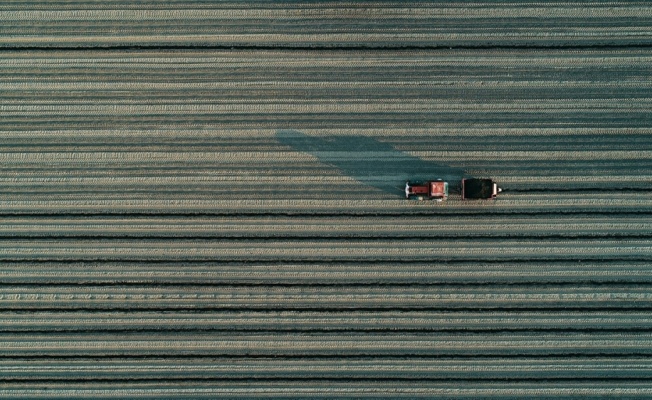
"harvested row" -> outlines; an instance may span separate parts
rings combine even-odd
[[[492,154],[505,152],[513,157],[510,164],[502,168],[555,167],[548,160],[554,155],[560,158],[555,162],[568,165],[572,162],[579,166],[593,162],[593,166],[600,168],[596,160],[587,159],[586,142],[592,142],[591,151],[597,156],[602,152],[617,152],[630,156],[620,160],[601,160],[602,164],[608,163],[637,161],[642,167],[648,165],[645,158],[635,159],[634,155],[652,144],[652,129],[616,129],[607,133],[597,129],[577,134],[568,132],[564,129],[553,130],[545,136],[537,129],[521,129],[516,137],[511,130],[487,129],[480,138],[477,132],[430,130],[428,137],[418,137],[424,134],[418,130],[410,131],[387,129],[374,138],[376,147],[388,153],[394,160],[400,156],[417,155],[433,158],[435,151],[440,151],[452,161],[460,162],[460,152],[468,152],[475,162],[483,160],[477,152],[486,151]],[[234,153],[243,153],[242,149],[268,156],[273,152],[286,153],[289,146],[279,141],[279,132],[270,131],[245,135],[238,132],[216,132],[212,138],[204,137],[192,138],[182,135],[165,137],[164,131],[159,138],[131,131],[116,131],[113,136],[99,130],[77,138],[71,137],[70,132],[52,131],[35,131],[7,132],[0,146],[10,157],[19,154],[28,159],[36,146],[43,152],[62,161],[76,161],[73,154],[79,152],[103,155],[108,152],[125,154],[132,166],[138,161],[128,157],[133,152],[163,154],[178,152],[193,157],[192,161],[202,166],[218,165],[226,169],[226,161],[232,161]],[[314,147],[301,150],[289,160],[306,168],[305,174],[317,172],[310,164],[314,159],[301,157],[314,152],[335,157],[338,153],[351,152],[354,148],[344,148],[344,144],[355,145],[355,139],[358,138],[362,152],[369,152],[369,148],[374,146],[367,132],[356,134],[352,131],[347,134],[334,133],[330,140],[342,140],[341,149],[336,146],[319,150],[318,143],[328,144],[326,136],[305,132],[305,139],[314,138]],[[208,152],[224,154],[225,160],[216,157],[199,159],[195,155]],[[27,175],[35,171],[19,164],[10,167],[15,171]],[[168,171],[183,168],[175,165],[160,165],[152,171]],[[233,172],[246,174],[249,169],[233,165]],[[251,162],[276,162],[273,157],[265,157]],[[53,176],[63,171],[42,171],[44,177]],[[542,161],[526,158],[526,155],[542,156]],[[91,169],[88,173],[97,176],[103,171]],[[150,154],[146,160],[151,163],[157,162]],[[582,160],[573,155],[575,151],[582,155]],[[506,139],[500,135],[515,136]],[[121,172],[116,165],[115,174]],[[192,170],[192,166],[186,166],[185,170]],[[78,172],[73,168],[69,168],[69,172]]]
[[[231,150],[239,148],[246,144],[248,149],[259,151],[267,151],[278,148],[278,132],[273,129],[221,129],[213,131],[194,128],[185,129],[181,131],[160,128],[153,130],[123,129],[37,130],[19,130],[3,132],[6,140],[0,146],[9,149],[17,149],[30,144],[39,146],[45,152],[51,152],[49,145],[58,150],[77,151],[100,146],[115,151],[123,151],[127,149],[169,151],[176,148],[185,151],[190,148],[194,151],[206,151],[205,147],[219,146],[223,150]],[[550,146],[552,142],[573,146],[577,146],[587,139],[594,141],[602,140],[611,145],[619,145],[620,149],[633,149],[630,139],[638,143],[647,143],[651,140],[648,135],[652,130],[648,127],[610,128],[591,127],[565,128],[561,127],[547,128],[524,127],[520,128],[444,128],[440,127],[420,128],[406,128],[394,127],[381,130],[373,129],[335,129],[305,130],[301,132],[308,137],[337,139],[350,136],[375,139],[400,147],[405,147],[409,144],[413,144],[433,146],[431,139],[435,137],[446,145],[446,149],[459,150],[459,140],[463,139],[472,149],[479,142],[490,146],[505,145],[510,146],[516,143],[526,149],[528,144]]]
[[[346,286],[205,286],[201,285],[175,286],[130,285],[90,286],[47,286],[41,287],[14,285],[3,288],[0,300],[3,309],[15,311],[64,310],[113,310],[132,311],[155,310],[244,310],[306,310],[321,311],[354,310],[492,310],[498,309],[523,310],[537,309],[648,310],[652,307],[652,291],[649,284],[573,285],[504,285],[450,286],[446,285],[418,286],[384,286],[380,285]]]
[[[180,136],[158,141],[150,137],[118,136],[110,140],[100,135],[76,140],[56,132],[49,133],[50,138],[33,133],[34,137],[27,139],[19,135],[6,137],[0,146],[3,150],[2,159],[7,169],[26,180],[61,178],[119,178],[133,176],[133,168],[139,168],[141,177],[175,175],[184,177],[210,172],[215,176],[223,179],[234,174],[240,174],[246,179],[255,174],[262,176],[270,175],[269,167],[278,168],[276,176],[287,179],[282,173],[291,172],[293,177],[310,176],[314,178],[337,180],[337,172],[332,168],[346,161],[365,160],[373,164],[361,170],[375,170],[373,162],[382,160],[398,168],[409,162],[416,173],[422,173],[419,169],[434,168],[436,162],[446,162],[459,169],[468,164],[479,165],[500,171],[509,171],[509,175],[522,175],[526,172],[540,177],[560,169],[595,170],[594,174],[626,174],[627,169],[644,171],[650,165],[648,149],[652,145],[651,132],[615,133],[609,135],[597,132],[574,135],[560,131],[541,137],[534,131],[524,130],[518,138],[500,140],[500,131],[488,131],[480,139],[467,134],[464,139],[433,131],[429,138],[403,138],[400,133],[388,130],[384,137],[369,138],[364,135],[337,135],[329,140],[319,135],[306,135],[293,140],[279,132],[247,138],[225,133],[218,138],[190,140]],[[509,158],[510,164],[498,163],[496,157]],[[416,157],[424,160],[422,165],[414,165]],[[586,141],[593,143],[591,150],[586,150]],[[124,164],[119,164],[117,158],[124,155]],[[142,159],[135,159],[134,153],[142,155]],[[36,146],[42,154],[33,154]],[[83,161],[88,161],[86,166],[79,165]]]
[[[91,127],[102,129],[113,127],[123,129],[128,127],[142,129],[157,127],[159,123],[180,129],[206,126],[216,130],[224,127],[241,129],[249,127],[256,128],[276,126],[280,128],[295,127],[302,129],[315,129],[321,126],[343,129],[352,128],[369,128],[378,124],[378,114],[384,112],[365,106],[360,112],[349,112],[347,108],[339,112],[311,112],[301,109],[273,112],[260,112],[254,109],[240,113],[204,111],[195,111],[187,112],[180,110],[170,113],[164,109],[153,109],[142,111],[136,111],[115,116],[109,108],[94,114],[91,122],[81,109],[68,113],[64,110],[48,112],[35,110],[31,112],[22,112],[12,113],[3,118],[0,130],[40,130],[49,128],[62,129],[73,127],[84,129]],[[421,128],[430,125],[437,125],[443,127],[459,126],[459,120],[463,120],[465,126],[484,125],[491,127],[518,127],[526,124],[539,128],[548,128],[555,125],[566,127],[577,125],[584,127],[599,125],[616,128],[634,127],[643,126],[648,120],[648,108],[635,102],[623,108],[609,107],[594,109],[589,104],[580,104],[581,109],[574,112],[564,110],[563,106],[555,107],[543,111],[535,105],[528,109],[498,107],[480,112],[473,110],[452,110],[438,111],[427,109],[390,112],[382,118],[389,126],[396,127],[404,126]]]
[[[81,102],[72,102],[72,104],[4,105],[0,106],[0,110],[8,121],[16,120],[28,116],[38,120],[43,117],[54,117],[58,119],[65,116],[73,120],[80,116],[100,117],[109,115],[113,117],[127,117],[153,115],[181,115],[202,117],[208,114],[229,116],[245,114],[265,115],[274,113],[283,114],[345,114],[360,115],[364,113],[399,113],[403,114],[431,112],[436,113],[468,113],[497,112],[504,113],[531,112],[563,114],[572,113],[602,114],[606,112],[626,111],[630,113],[638,113],[648,110],[652,101],[646,98],[634,99],[617,99],[601,100],[585,99],[581,104],[568,100],[550,100],[493,102],[486,104],[461,101],[443,101],[439,99],[417,100],[397,102],[397,98],[372,101],[367,99],[354,101],[325,102],[321,99],[309,100],[294,99],[290,101],[268,100],[206,104],[77,104]]]
[[[548,355],[560,357],[564,355],[627,356],[652,356],[652,333],[579,333],[571,336],[566,333],[547,333],[543,332],[512,334],[426,334],[418,335],[401,333],[393,335],[383,334],[374,335],[336,334],[312,334],[236,335],[232,333],[186,333],[182,332],[113,334],[108,333],[92,335],[55,333],[51,334],[26,333],[14,334],[0,333],[0,356],[10,357],[137,356],[240,356],[339,356],[343,357],[360,356],[497,356],[534,356]]]
[[[553,311],[540,310],[535,312],[514,310],[510,311],[449,311],[445,312],[429,311],[348,311],[344,309],[335,311],[268,311],[172,312],[144,312],[140,311],[122,312],[85,311],[69,312],[0,312],[0,332],[32,332],[36,333],[59,332],[91,332],[194,331],[255,332],[282,332],[286,331],[313,332],[408,332],[412,331],[447,332],[543,331],[619,331],[626,332],[652,330],[652,317],[648,311],[625,311],[620,310],[604,311],[589,310],[581,311],[568,311],[560,300],[559,310]],[[3,307],[8,310],[6,302]]]
[[[90,193],[83,195],[70,193],[34,200],[34,193],[23,199],[16,195],[0,196],[0,207],[5,215],[18,214],[73,214],[77,215],[92,214],[130,214],[233,215],[256,214],[271,215],[275,214],[304,215],[340,215],[429,214],[529,214],[638,213],[648,214],[652,206],[652,199],[648,196],[642,196],[638,193],[598,193],[589,195],[572,193],[505,194],[498,202],[463,202],[451,198],[444,204],[429,202],[409,202],[395,199],[401,195],[397,187],[398,194],[387,194],[391,199],[369,199],[371,193],[365,191],[365,198],[353,200],[287,199],[258,199],[220,200],[196,198],[156,199],[152,191],[147,199],[125,199],[124,193],[106,197],[121,197],[117,199],[100,199]],[[380,196],[382,192],[374,192],[374,197]],[[196,197],[189,194],[184,197]]]
[[[583,260],[630,260],[637,261],[648,260],[652,251],[652,243],[648,240],[625,239],[581,240],[557,239],[534,240],[505,240],[492,238],[480,241],[448,240],[444,239],[404,240],[381,239],[372,241],[335,239],[331,240],[251,240],[243,243],[227,240],[166,240],[156,239],[135,241],[120,239],[109,241],[90,239],[73,242],[61,239],[12,240],[0,239],[0,260],[45,260],[82,261],[104,260],[108,261],[133,260],[181,261],[185,260],[253,262],[276,260],[285,261],[385,261],[403,260],[407,261],[456,260],[464,261],[495,260],[562,260],[566,259]]]
[[[578,162],[591,160],[596,163],[633,160],[646,162],[652,155],[652,151],[640,150],[618,151],[599,151],[569,152],[563,151],[537,152],[525,151],[513,152],[477,151],[451,152],[443,150],[438,152],[412,151],[406,153],[387,151],[338,151],[314,149],[313,155],[287,151],[269,152],[203,152],[199,153],[145,152],[97,152],[15,153],[5,152],[0,159],[8,168],[27,169],[56,167],[60,168],[77,169],[81,167],[92,168],[162,168],[166,166],[170,172],[185,172],[193,169],[183,168],[183,164],[193,164],[195,169],[208,168],[225,168],[227,173],[238,167],[243,168],[246,164],[252,170],[276,167],[282,163],[288,171],[314,163],[316,158],[323,162],[335,164],[342,163],[348,159],[350,163],[369,161],[372,165],[380,160],[390,163],[399,163],[417,157],[425,162],[459,162],[465,158],[471,165],[480,161],[494,161],[500,156],[504,162],[515,162],[532,161],[541,164],[561,159]],[[207,182],[224,180],[237,181],[234,177],[181,176],[174,176],[182,185],[186,181]],[[145,185],[150,181],[168,184],[165,177],[160,178],[134,176],[132,185],[140,181]],[[266,178],[258,178],[263,182],[275,179],[292,183],[293,177],[279,177],[277,173]],[[131,185],[125,178],[104,179],[110,182]],[[324,173],[325,177],[314,177],[313,181],[338,180]],[[42,182],[47,183],[47,178],[38,180],[32,178],[26,180],[25,185]],[[68,183],[84,182],[81,177],[73,177]],[[103,179],[93,178],[98,184],[107,183]],[[241,180],[250,181],[255,178],[244,176]],[[66,179],[58,178],[63,183]]]
[[[83,381],[99,379],[142,380],[147,379],[168,380],[172,370],[176,379],[196,380],[197,386],[201,380],[250,379],[384,379],[404,379],[429,381],[473,379],[480,380],[519,380],[564,379],[575,377],[583,379],[650,379],[652,375],[652,363],[648,358],[624,357],[615,358],[603,357],[588,358],[578,356],[570,360],[566,358],[540,358],[532,357],[525,359],[514,358],[444,359],[440,358],[420,359],[383,358],[369,359],[343,358],[336,361],[319,359],[289,359],[285,360],[260,358],[238,360],[213,358],[152,358],[144,362],[109,359],[80,360],[38,359],[31,360],[29,370],[24,370],[21,363],[14,360],[0,361],[0,372],[5,380],[11,380],[15,384],[33,379],[67,382],[72,375]]]
[[[160,237],[181,238],[193,237],[200,238],[231,238],[235,239],[256,238],[274,239],[279,237],[306,238],[355,238],[418,237],[422,238],[433,237],[541,237],[640,237],[652,233],[652,217],[645,215],[633,217],[624,215],[616,220],[602,216],[582,216],[566,217],[545,215],[525,216],[516,215],[494,216],[455,216],[451,215],[363,217],[288,217],[283,215],[270,217],[255,216],[221,217],[212,216],[192,217],[168,216],[145,216],[138,218],[132,216],[62,217],[10,217],[0,218],[0,237],[25,238],[37,237],[70,238],[98,237],[115,238],[125,237],[142,238]],[[397,226],[410,229],[397,230]]]
[[[521,284],[540,285],[565,283],[606,285],[611,284],[652,284],[652,270],[648,261],[588,261],[584,260],[558,261],[546,261],[524,260],[517,262],[491,262],[487,261],[446,263],[440,260],[424,262],[364,262],[341,263],[306,262],[294,263],[287,262],[251,263],[247,264],[218,262],[149,262],[145,261],[111,262],[29,261],[3,262],[2,283],[17,285],[117,285],[126,284],[159,285],[350,285],[407,285],[466,284],[485,285],[489,283],[502,284]]]

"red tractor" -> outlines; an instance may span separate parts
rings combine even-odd
[[[430,199],[434,199],[438,201],[444,201],[448,196],[448,183],[441,180],[435,180],[422,183],[410,182],[406,182],[405,191],[406,198],[416,198],[420,200],[425,198]]]

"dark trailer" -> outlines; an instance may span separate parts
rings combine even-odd
[[[494,199],[501,190],[493,180],[489,179],[479,179],[471,178],[462,180],[462,200],[471,199]]]

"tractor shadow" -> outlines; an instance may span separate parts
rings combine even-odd
[[[463,178],[468,177],[463,169],[429,161],[425,161],[419,158],[398,150],[391,145],[366,136],[335,136],[327,138],[317,138],[295,130],[277,130],[276,137],[280,144],[287,146],[299,152],[310,154],[326,165],[336,168],[343,174],[355,179],[363,184],[380,190],[391,195],[404,196],[405,181],[423,181],[441,179],[449,182],[451,193],[459,192],[458,186]]]

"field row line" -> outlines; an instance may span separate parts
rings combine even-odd
[[[217,213],[221,214],[272,213],[305,213],[318,215],[326,213],[367,212],[377,214],[401,212],[406,214],[448,209],[439,204],[407,202],[403,200],[370,200],[366,199],[346,200],[293,199],[273,200],[238,199],[227,200],[185,199],[100,199],[89,196],[81,201],[77,195],[64,200],[57,199],[29,200],[0,200],[0,208],[6,213],[106,213],[127,213],[134,212],[150,214],[165,213]],[[652,199],[630,194],[620,196],[604,195],[591,195],[591,198],[563,195],[512,198],[490,203],[458,203],[450,211],[469,211],[489,213],[508,211],[514,213],[550,210],[579,212],[594,211],[612,212],[617,209],[622,212],[651,210]]]
[[[244,49],[190,49],[182,51],[161,49],[157,50],[148,49],[133,53],[99,48],[81,58],[77,52],[53,49],[47,52],[36,50],[28,53],[6,52],[0,53],[0,68],[16,66],[22,69],[67,66],[78,68],[90,66],[112,68],[173,68],[205,68],[219,72],[222,67],[252,68],[266,71],[269,66],[279,70],[300,68],[313,71],[317,68],[356,68],[409,67],[413,71],[415,67],[438,67],[465,66],[475,68],[529,67],[528,69],[539,67],[563,67],[572,69],[609,65],[620,65],[630,68],[647,66],[652,58],[647,50],[636,48],[611,49],[608,53],[601,49],[549,49],[544,53],[536,49],[485,49],[481,51],[470,49],[433,50],[425,49],[405,49],[387,50],[380,48],[362,58],[356,50],[334,50],[322,49],[317,53],[311,50],[287,49],[252,50]],[[388,73],[386,68],[382,72]]]
[[[190,380],[182,384],[168,377],[160,381],[149,383],[134,382],[130,380],[114,382],[109,380],[100,384],[96,382],[47,382],[47,389],[43,388],[41,382],[17,382],[5,383],[0,391],[0,398],[13,400],[17,398],[46,399],[132,398],[138,397],[162,399],[174,398],[213,399],[220,397],[254,399],[285,398],[314,399],[331,399],[335,397],[378,398],[390,396],[394,398],[419,399],[445,398],[449,399],[488,398],[503,399],[539,399],[543,397],[574,398],[590,397],[644,398],[652,396],[652,388],[638,380],[619,382],[616,386],[613,382],[600,383],[592,381],[575,383],[555,382],[512,382],[504,384],[468,381],[461,388],[459,382],[419,382],[384,379],[380,382],[361,382],[355,379],[343,382],[322,381],[318,379],[299,382],[295,380],[279,378],[271,382],[262,380],[232,381],[227,383],[220,381]]]
[[[121,36],[107,35],[98,35],[90,32],[85,35],[76,34],[71,36],[29,34],[12,36],[3,38],[3,47],[8,49],[30,46],[42,47],[73,46],[96,47],[137,45],[144,46],[250,46],[305,46],[306,42],[313,46],[326,46],[332,48],[343,44],[385,47],[410,44],[420,46],[437,45],[441,46],[476,45],[501,43],[505,46],[512,45],[545,45],[550,46],[562,43],[571,43],[575,45],[582,40],[589,43],[601,42],[618,43],[622,46],[635,45],[650,39],[648,27],[631,27],[615,26],[595,28],[581,27],[573,34],[545,31],[525,33],[521,31],[506,30],[497,32],[493,29],[470,33],[453,32],[439,33],[416,33],[407,27],[400,27],[400,32],[340,33],[304,33],[300,31],[296,33],[281,34],[269,32],[259,33],[234,33],[216,34],[196,33],[136,34],[128,32]]]
[[[381,263],[346,265],[334,263],[320,263],[301,264],[293,263],[275,264],[232,265],[218,262],[207,263],[165,262],[161,263],[117,262],[66,262],[66,269],[60,262],[4,262],[3,278],[6,283],[16,285],[27,284],[57,284],[96,283],[114,285],[121,283],[145,285],[244,285],[251,284],[272,286],[276,284],[312,285],[335,284],[461,284],[510,284],[539,282],[547,284],[554,283],[613,282],[652,282],[652,274],[646,262],[559,262],[555,263],[531,261],[516,264],[508,262],[498,263],[477,262],[469,263],[447,263],[440,261],[435,265],[426,261],[411,263]]]
[[[500,355],[591,354],[650,354],[652,339],[649,334],[598,334],[569,336],[565,334],[509,335],[484,335],[452,336],[447,335],[415,336],[402,334],[402,337],[381,335],[375,336],[324,335],[309,337],[298,335],[247,335],[242,337],[212,334],[210,339],[199,335],[185,335],[177,332],[173,335],[151,334],[147,337],[126,339],[106,338],[100,335],[90,338],[86,335],[40,335],[36,334],[6,335],[0,334],[0,356],[74,356],[113,355],[117,356],[132,355],[161,355],[172,356],[185,354],[233,355],[243,356],[252,354],[268,356],[279,355],[431,355]]]
[[[436,151],[427,151],[371,150],[367,151],[353,149],[349,151],[322,149],[318,148],[304,151],[223,151],[219,152],[197,151],[86,151],[64,152],[0,152],[0,162],[17,164],[21,163],[50,162],[83,162],[89,164],[104,162],[123,163],[137,161],[143,164],[147,161],[169,162],[180,161],[196,162],[205,161],[229,163],[257,161],[262,164],[286,161],[308,161],[318,158],[326,162],[362,162],[366,160],[396,160],[406,162],[415,162],[411,157],[417,157],[425,162],[430,159],[442,162],[457,160],[484,160],[488,159],[513,160],[554,160],[558,161],[592,159],[615,159],[620,160],[639,159],[644,160],[652,158],[652,150],[612,150],[562,151],[558,150],[544,151],[453,151],[446,150]],[[206,177],[196,177],[193,179],[209,179]],[[338,144],[343,148],[346,144]],[[329,144],[320,144],[321,147]]]
[[[39,10],[3,11],[4,22],[19,21],[70,21],[74,22],[91,21],[156,21],[169,22],[175,19],[186,20],[190,22],[201,20],[217,21],[225,19],[253,20],[285,18],[294,21],[304,18],[318,18],[331,20],[347,22],[363,19],[370,14],[377,18],[392,19],[459,19],[532,18],[582,18],[588,21],[597,18],[652,17],[652,7],[646,6],[621,4],[615,7],[584,6],[580,8],[573,4],[563,7],[556,6],[536,7],[509,7],[504,5],[488,7],[431,7],[416,3],[409,7],[377,7],[365,8],[362,14],[358,8],[320,6],[316,7],[288,8],[283,7],[247,8],[220,6],[210,9],[193,9],[192,4],[184,9],[159,9],[153,8],[138,10],[131,9],[71,10]]]
[[[456,325],[464,325],[470,329],[474,325],[480,326],[485,323],[506,324],[513,327],[519,324],[537,324],[546,325],[569,324],[590,325],[594,324],[617,325],[624,329],[632,326],[652,324],[652,318],[648,311],[630,312],[624,313],[618,310],[606,311],[527,311],[486,311],[482,312],[458,311],[439,312],[435,311],[336,311],[310,311],[306,312],[277,310],[264,312],[256,311],[224,311],[208,313],[134,311],[130,313],[119,312],[57,311],[41,311],[24,314],[0,312],[0,320],[4,321],[1,330],[11,330],[18,327],[27,327],[48,324],[82,330],[87,329],[89,325],[100,326],[105,323],[115,325],[159,325],[159,328],[173,330],[178,326],[223,325],[228,327],[230,323],[240,326],[256,326],[265,324],[272,320],[278,320],[279,326],[274,328],[272,323],[265,328],[280,329],[294,326],[327,325],[334,328],[341,324],[372,324],[430,325],[444,328]]]
[[[222,104],[188,104],[184,102],[177,104],[78,104],[0,105],[0,112],[8,116],[36,113],[43,115],[66,113],[72,115],[82,112],[86,115],[97,115],[108,113],[115,115],[123,115],[163,112],[205,113],[203,112],[252,113],[294,112],[313,113],[420,112],[427,111],[530,111],[535,110],[539,113],[580,111],[585,112],[602,112],[606,110],[626,110],[649,109],[652,102],[651,98],[638,98],[634,99],[583,99],[583,101],[559,99],[552,100],[542,99],[497,103],[462,102],[447,100],[408,100],[404,99],[393,101],[389,99],[371,100],[367,99],[355,101],[347,100],[283,100],[229,101]]]
[[[125,144],[124,139],[138,138],[145,140],[161,139],[199,142],[212,141],[222,143],[230,139],[237,140],[243,139],[252,140],[258,139],[268,141],[277,145],[279,132],[287,135],[290,140],[293,134],[298,138],[305,137],[306,139],[347,138],[356,136],[399,140],[403,141],[412,138],[437,138],[482,137],[493,136],[497,137],[514,136],[527,140],[527,138],[578,136],[601,136],[608,139],[625,139],[629,136],[642,135],[652,135],[652,127],[641,127],[575,127],[571,128],[559,127],[542,128],[530,127],[509,128],[499,127],[470,128],[466,127],[450,128],[437,127],[423,128],[399,128],[371,129],[361,128],[339,129],[335,128],[311,129],[302,129],[299,134],[292,130],[282,130],[265,128],[237,129],[222,128],[218,129],[165,129],[161,127],[154,129],[90,129],[86,128],[74,129],[45,129],[15,130],[2,132],[5,145],[14,140],[29,140],[32,145],[35,139],[43,140],[43,144],[56,143],[67,140],[74,140],[77,145],[81,139],[92,139],[94,144],[99,139],[115,141],[116,144]]]

